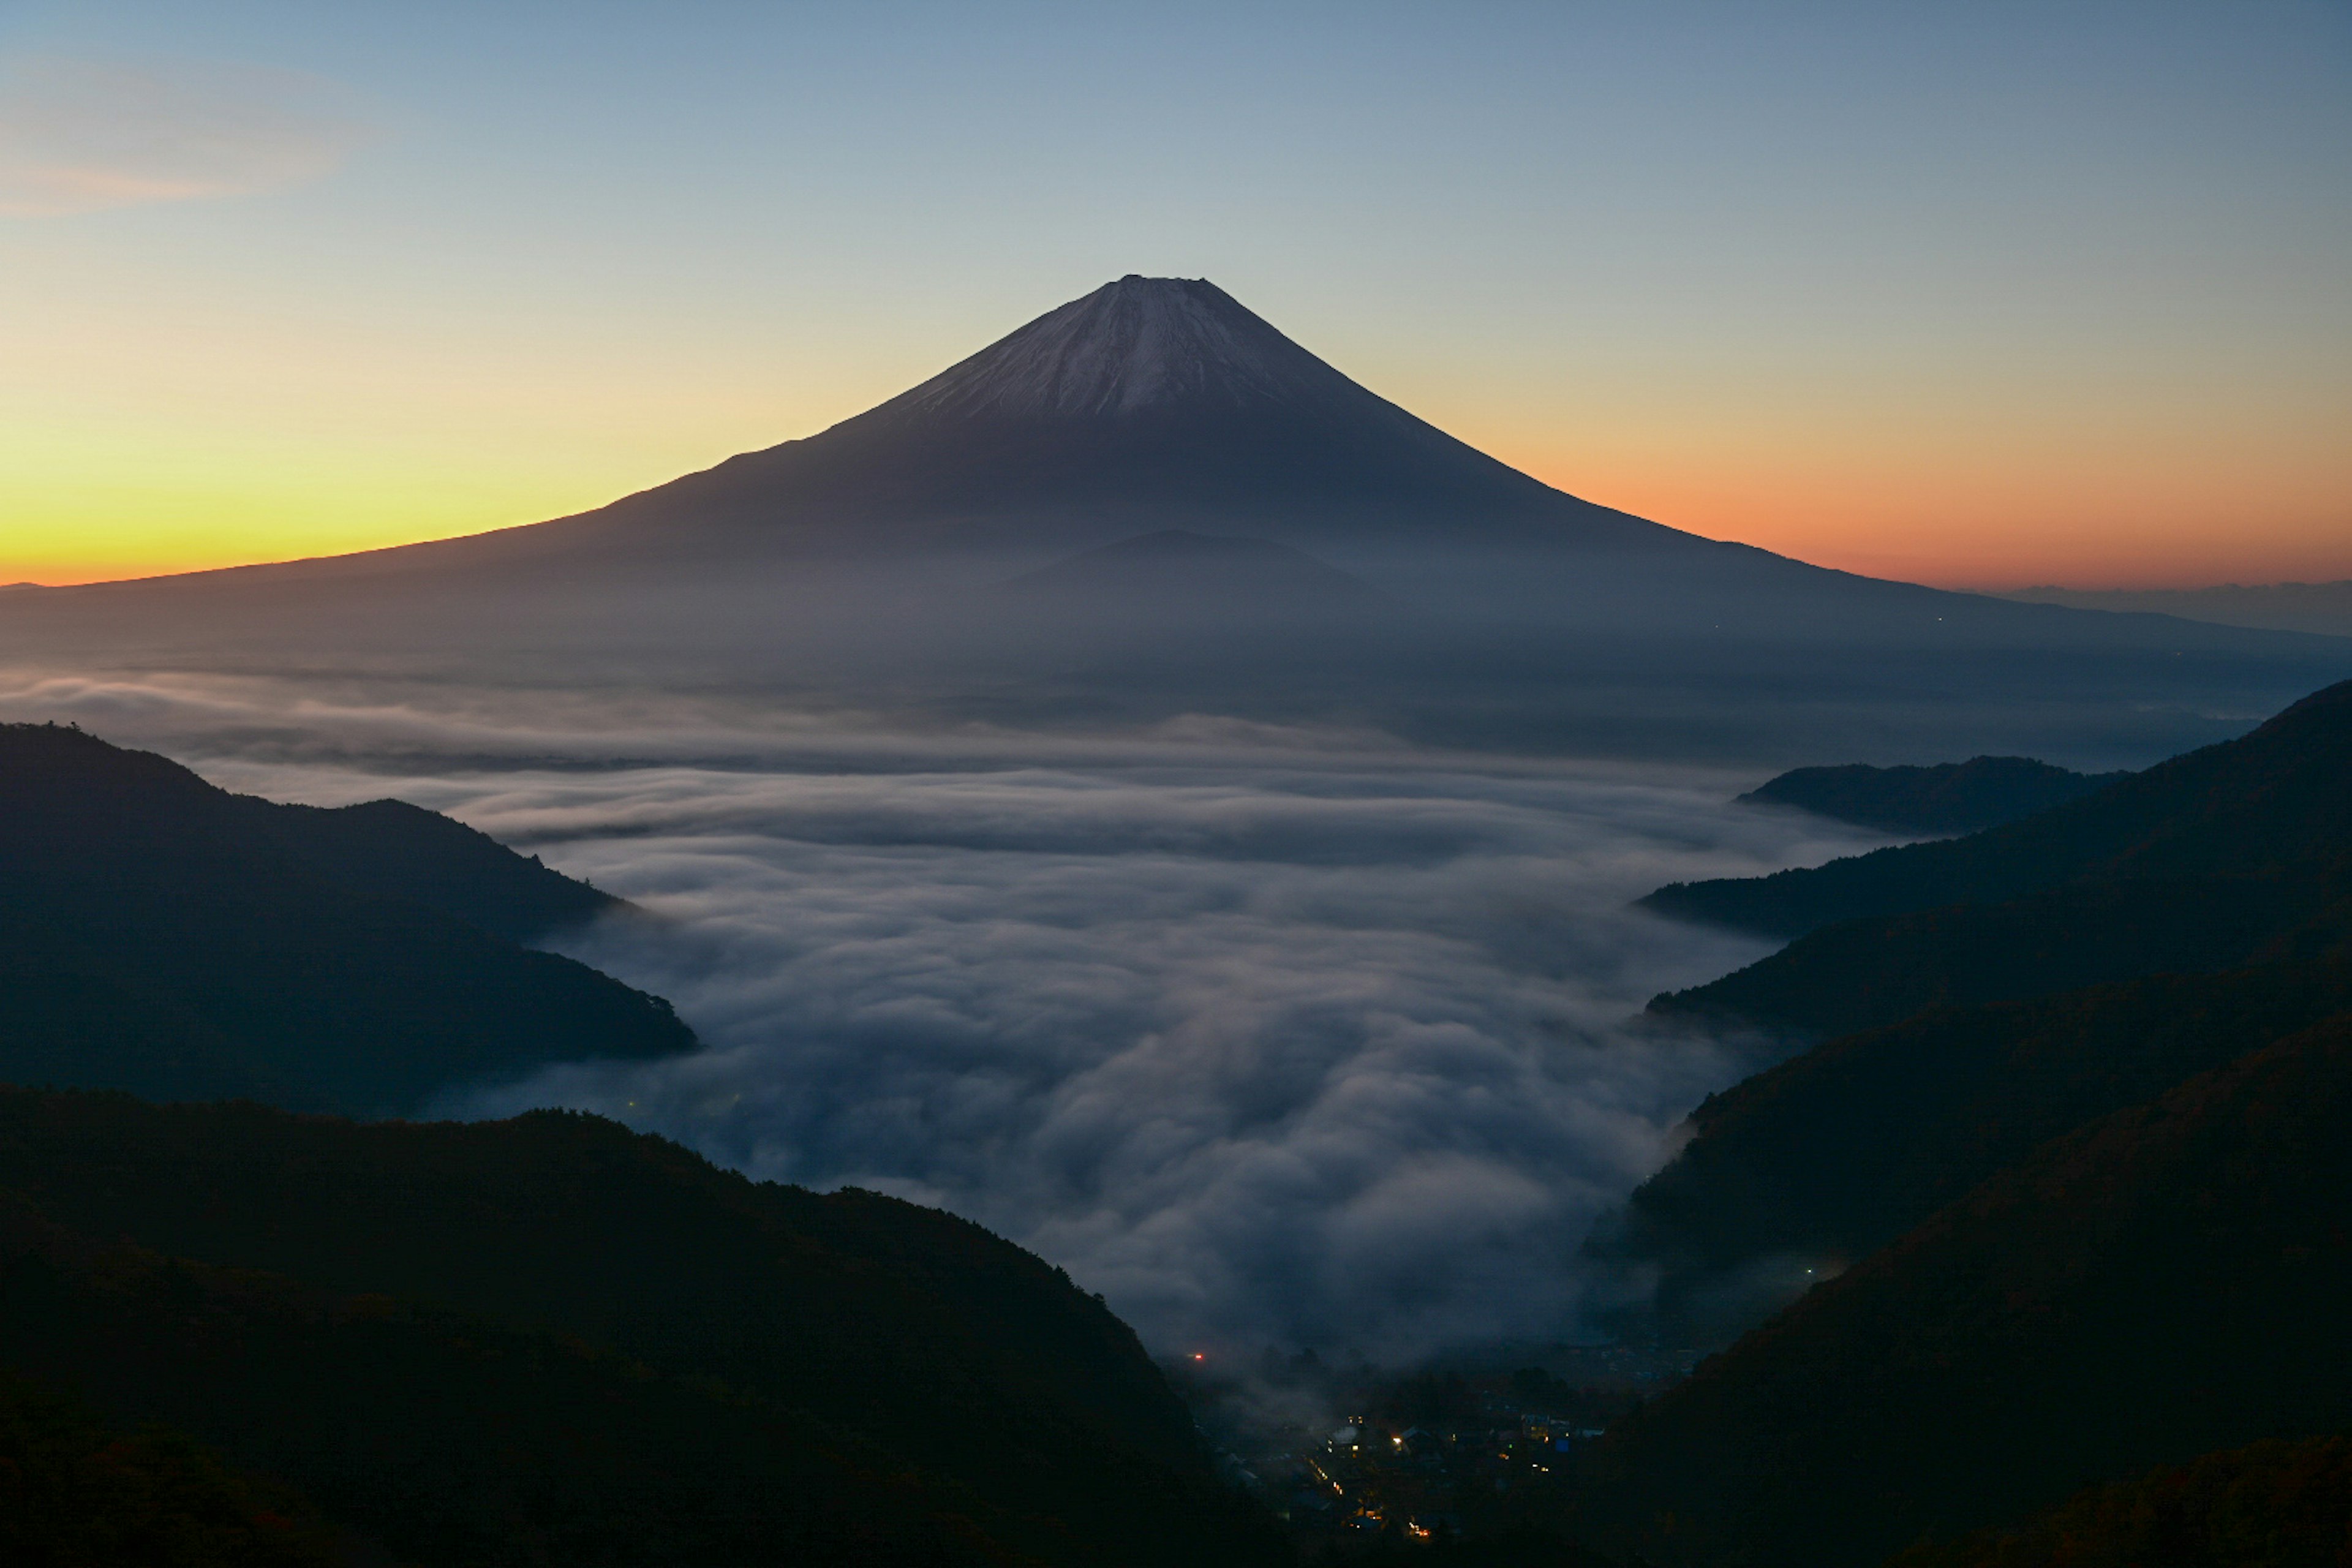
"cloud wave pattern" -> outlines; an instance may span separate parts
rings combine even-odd
[[[1744,1066],[1721,1042],[1628,1026],[1648,993],[1734,967],[1763,950],[1633,914],[1625,899],[1729,847],[1694,840],[1694,823],[1738,831],[1708,796],[1620,782],[1292,768],[1270,759],[1255,770],[1210,765],[822,777],[659,768],[604,776],[514,776],[451,806],[660,913],[662,928],[617,921],[571,945],[576,955],[676,999],[712,1046],[705,1056],[647,1067],[571,1066],[462,1103],[473,1114],[551,1102],[591,1107],[681,1138],[760,1177],[885,1189],[972,1215],[1034,1247],[1106,1296],[1158,1346],[1346,1345],[1388,1360],[1464,1342],[1570,1332],[1580,1300],[1571,1252],[1591,1219],[1660,1162],[1674,1121]]]
[[[1164,1352],[1308,1346],[1394,1363],[1454,1346],[1572,1333],[1583,1296],[1573,1252],[1590,1221],[1662,1161],[1682,1114],[1754,1064],[1740,1045],[1634,1022],[1649,994],[1736,968],[1763,946],[1643,917],[1625,903],[1661,880],[1812,861],[1867,841],[1806,819],[1727,807],[1724,777],[1437,756],[1344,738],[1191,725],[1113,743],[1003,735],[877,733],[802,716],[705,710],[648,727],[635,699],[463,700],[443,713],[413,700],[195,682],[49,678],[0,687],[0,716],[71,715],[114,739],[152,737],[230,787],[326,804],[392,794],[446,811],[637,902],[656,918],[610,921],[562,945],[581,958],[676,1001],[709,1048],[655,1065],[567,1064],[526,1082],[452,1096],[452,1113],[486,1116],[550,1103],[593,1109],[675,1137],[758,1177],[888,1191],[964,1213],[1066,1267]]]

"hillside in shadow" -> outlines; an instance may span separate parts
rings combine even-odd
[[[253,1098],[299,1109],[382,1114],[413,1108],[448,1085],[513,1078],[551,1061],[593,1057],[646,1058],[691,1049],[695,1038],[666,1004],[572,961],[523,943],[625,907],[442,816],[391,800],[331,810],[235,796],[156,754],[124,751],[71,728],[0,726],[0,1077],[20,1082],[119,1088],[162,1099]]]
[[[3,1090],[0,1108],[0,1358],[126,1427],[159,1421],[296,1489],[325,1518],[415,1562],[632,1563],[1275,1562],[1281,1548],[1250,1509],[1213,1482],[1186,1413],[1124,1325],[1049,1266],[963,1220],[866,1193],[817,1194],[746,1181],[664,1142],[587,1116],[549,1112],[487,1125],[355,1123],[238,1105],[152,1107],[120,1095]]]

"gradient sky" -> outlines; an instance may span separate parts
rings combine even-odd
[[[1208,277],[1372,389],[1566,489],[1675,525],[1860,571],[1954,585],[2133,585],[2352,577],[2352,8],[2341,4],[2072,5],[750,4],[0,1],[0,579],[68,582],[349,549],[522,522],[579,510],[855,414],[1060,302],[1127,271]]]

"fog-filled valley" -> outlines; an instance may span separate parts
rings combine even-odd
[[[356,554],[0,595],[0,1464],[36,1479],[51,1561],[110,1561],[92,1536],[227,1542],[181,1562],[941,1565],[1361,1562],[1869,1568],[1911,1548],[2000,1563],[2017,1540],[2119,1542],[2212,1536],[2196,1568],[2304,1568],[2227,1546],[2249,1495],[2352,1520],[2352,1379],[2331,1326],[2352,1274],[2342,1121],[2352,1112],[2352,639],[1966,595],[1854,574],[1655,524],[1538,482],[1359,386],[1205,280],[1127,277],[1067,303],[868,412],[566,519]]]
[[[553,1068],[520,1084],[449,1087],[444,1112],[486,1116],[542,1104],[587,1108],[670,1136],[755,1176],[826,1188],[853,1184],[950,1207],[1034,1248],[1107,1299],[1161,1352],[1351,1351],[1392,1364],[1465,1345],[1578,1337],[1584,1303],[1574,1246],[1594,1216],[1657,1165],[1684,1111],[1759,1064],[1759,1040],[1640,1024],[1644,1001],[1760,957],[1767,945],[1628,909],[1658,883],[1810,863],[1885,840],[1815,817],[1727,805],[1750,773],[1626,763],[1541,763],[1427,752],[1371,733],[1199,721],[1091,741],[978,729],[906,731],[710,699],[252,679],[100,677],[16,671],[0,691],[0,717],[70,720],[121,743],[158,747],[235,791],[329,805],[390,795],[447,813],[641,908],[559,942],[562,950],[674,1003],[707,1048],[670,1061]]]

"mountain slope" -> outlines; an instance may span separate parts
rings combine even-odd
[[[1690,1116],[1690,1137],[1668,1164],[1637,1189],[1614,1221],[1585,1245],[1588,1258],[1654,1279],[1637,1320],[1642,1328],[1685,1343],[1724,1344],[1818,1279],[1882,1247],[2046,1142],[2105,1115],[2145,1101],[2284,1035],[2352,1010],[2352,963],[2338,958],[2211,976],[2163,976],[2012,1005],[1935,1010],[1906,1022],[1832,1040],[1712,1097]]]
[[[804,1530],[943,1528],[947,1560],[1025,1554],[1054,1563],[1259,1561],[1265,1537],[1210,1478],[1187,1415],[1126,1327],[1056,1270],[963,1220],[866,1193],[811,1194],[723,1173],[677,1146],[591,1117],[549,1111],[490,1124],[352,1123],[238,1105],[153,1107],[116,1095],[0,1091],[0,1184],[37,1213],[17,1245],[23,1285],[0,1296],[7,1356],[23,1369],[79,1384],[123,1416],[158,1415],[292,1477],[316,1501],[379,1532],[496,1529],[559,1538],[608,1518],[627,1540],[677,1537],[689,1562],[778,1561]],[[110,1273],[137,1276],[130,1299],[86,1329]],[[140,1256],[74,1261],[85,1237],[122,1238]],[[157,1274],[157,1258],[192,1259],[193,1286]],[[171,1290],[225,1304],[213,1315],[172,1307]],[[951,1551],[961,1512],[981,1549]]]
[[[986,1532],[993,1510],[956,1490],[891,1479],[883,1465],[799,1416],[671,1378],[575,1342],[385,1298],[341,1299],[278,1276],[232,1271],[95,1242],[14,1214],[0,1217],[0,1358],[127,1426],[189,1429],[238,1463],[290,1485],[332,1522],[407,1562],[499,1564],[749,1563],[818,1560],[856,1563],[987,1563],[1004,1552]]]
[[[0,726],[0,1078],[127,1089],[163,1098],[253,1097],[299,1108],[373,1113],[407,1109],[452,1084],[517,1075],[551,1059],[658,1055],[690,1048],[694,1038],[666,1005],[571,960],[522,947],[518,941],[621,907],[616,900],[545,868],[446,818],[391,801],[327,812],[230,795],[159,755],[120,750],[76,731],[47,726]]]
[[[1654,1012],[1735,1017],[1801,1036],[1834,1035],[1896,1022],[1931,1006],[2011,1001],[2164,972],[2194,973],[2317,956],[2352,929],[2352,682],[2315,692],[2243,738],[2186,755],[2025,820],[1962,838],[1901,847],[1765,878],[1666,886],[1641,901],[1661,912],[1786,934],[1802,932],[1788,948],[1723,979],[1654,1000]]]
[[[2026,588],[2002,595],[2021,602],[2063,605],[2073,607],[2159,614],[2233,626],[2352,636],[2352,580],[2315,583],[2294,582],[2262,585],[2225,584],[2197,589],[2147,590],[2074,590],[2053,586]]]
[[[1013,578],[992,592],[1024,614],[1051,618],[1059,627],[1132,635],[1139,630],[1285,625],[1309,636],[1370,622],[1400,607],[1356,576],[1270,541],[1167,530],[1115,542]]]
[[[1861,578],[1661,526],[1569,495],[1490,458],[1357,384],[1205,280],[1129,276],[1049,312],[908,392],[809,437],[740,456],[579,516],[465,538],[316,560],[25,595],[5,605],[8,620],[31,630],[109,606],[273,605],[272,615],[356,635],[352,609],[425,593],[456,626],[478,636],[485,595],[525,614],[513,637],[551,629],[518,594],[613,623],[657,609],[665,593],[698,586],[745,616],[764,601],[770,637],[813,620],[847,587],[896,596],[969,587],[1138,534],[1169,529],[1255,537],[1322,556],[1410,603],[1553,624],[1720,632],[1810,643],[1892,633],[1943,648],[1994,640],[2328,658],[2326,644],[2147,617],[2103,616]],[[232,647],[259,633],[220,622],[208,634]],[[270,590],[296,583],[312,596],[306,608]]]
[[[1641,901],[1659,912],[1792,938],[1840,921],[2011,900],[2081,880],[2284,874],[2352,855],[2352,812],[2345,805],[2352,781],[2352,680],[2313,692],[2246,735],[2163,763],[2084,797],[2011,824],[1953,840],[1898,847],[1762,878],[1669,884]]]
[[[1843,1034],[1712,1099],[1692,1117],[1692,1137],[1587,1252],[1656,1287],[1644,1328],[1716,1343],[1763,1321],[1692,1380],[1611,1436],[1579,1488],[1605,1539],[1664,1563],[1863,1563],[1918,1540],[2011,1524],[2082,1487],[2267,1437],[2308,1436],[2352,1426],[2352,1370],[2334,1350],[2328,1295],[2352,1282],[2352,1163],[2339,1139],[2352,1089],[2352,687],[2317,692],[2254,731],[2010,826],[1718,891],[1734,900],[1789,889],[1782,910],[1873,897],[2007,895],[1827,924],[1748,971],[1663,1002]]]
[[[1926,743],[2140,760],[2220,737],[2239,712],[2352,673],[2352,642],[2032,605],[1857,576],[1664,526],[1575,497],[1488,457],[1349,380],[1206,280],[1129,276],[1049,312],[902,395],[810,437],[741,455],[578,515],[467,537],[316,560],[0,596],[0,649],[17,657],[282,669],[296,667],[751,686],[949,718],[1134,725],[1196,712],[1375,725],[1446,747],[1727,754],[1771,760]],[[1264,595],[1207,638],[1160,616],[1152,585],[1134,583],[1077,612],[990,591],[998,584],[1138,537],[1171,532],[1261,541],[1359,578],[1394,608],[1306,638],[1279,595]],[[1134,632],[1106,663],[1095,622]]]
[[[2027,758],[1979,756],[1965,763],[1922,766],[1872,767],[1864,763],[1793,769],[1736,798],[1739,803],[1791,807],[1855,824],[1897,833],[1947,834],[1974,831],[2021,818],[2085,795],[2126,776],[2121,773],[2086,775]]]
[[[0,1373],[0,1560],[25,1565],[136,1563],[144,1568],[325,1568],[350,1561],[332,1536],[278,1488],[262,1488],[183,1435],[151,1428],[131,1434],[110,1428],[85,1406],[13,1375]]]
[[[2352,1363],[2340,1352],[2340,1304],[2352,1286],[2352,1020],[2340,1019],[2267,1047],[2050,1144],[1793,1306],[1610,1434],[1587,1474],[1583,1505],[1595,1530],[1664,1563],[1864,1564],[1912,1542],[2021,1519],[2081,1487],[2265,1438],[2312,1436],[2352,1427]]]
[[[2012,1530],[1991,1531],[1900,1554],[1888,1568],[2137,1568],[2154,1562],[2196,1568],[2337,1568],[2352,1547],[2352,1438],[2337,1436],[2292,1442],[2268,1441],[2210,1455],[2128,1481],[2086,1490]]]

